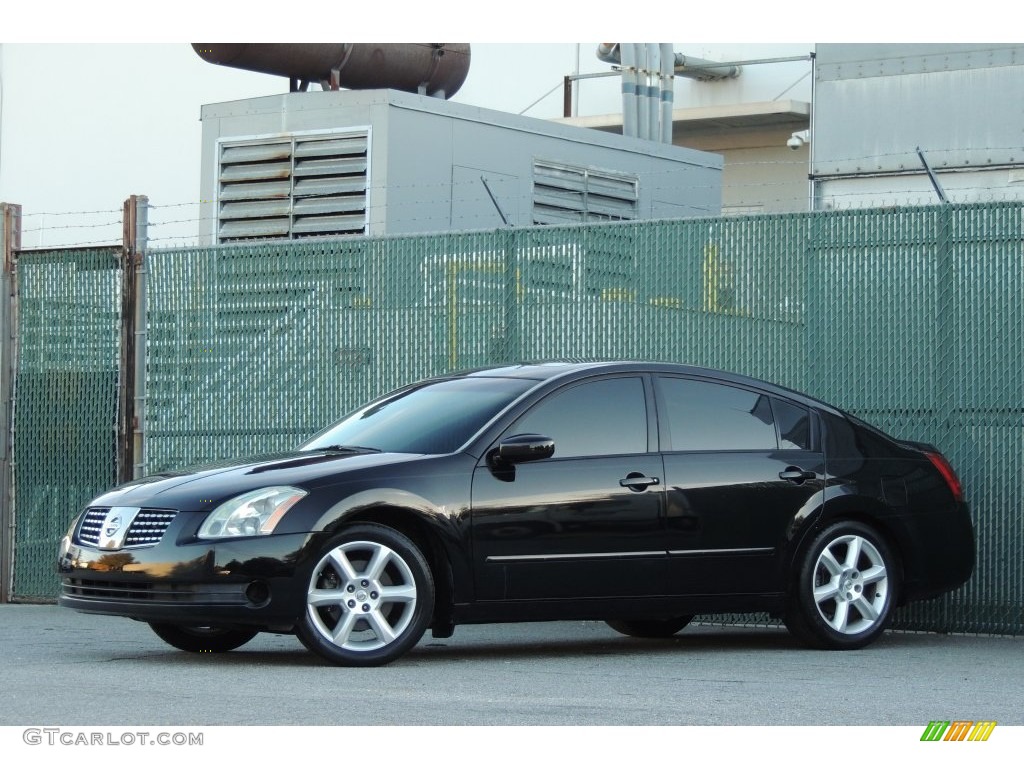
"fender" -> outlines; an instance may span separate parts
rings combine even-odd
[[[367,490],[357,492],[341,500],[323,512],[313,525],[312,532],[331,535],[346,523],[355,519],[369,519],[380,520],[382,514],[395,514],[408,515],[421,523],[439,544],[441,552],[450,566],[454,585],[470,585],[474,583],[472,568],[467,556],[471,548],[468,544],[469,532],[469,510],[461,508],[455,509],[435,504],[419,495],[403,489],[388,487],[375,487]],[[469,601],[470,596],[456,589],[455,602]]]
[[[813,496],[794,518],[790,531],[786,552],[782,560],[783,576],[787,580],[792,574],[792,566],[798,554],[809,539],[828,524],[840,520],[855,520],[870,525],[889,541],[904,571],[913,570],[914,563],[906,558],[913,548],[908,546],[908,533],[900,518],[876,498],[860,493],[854,484],[838,483],[827,487],[819,494]]]

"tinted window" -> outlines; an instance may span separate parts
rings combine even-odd
[[[809,450],[811,446],[810,414],[807,409],[789,402],[772,398],[772,407],[779,434],[780,447],[784,449],[794,449]]]
[[[463,378],[430,383],[375,402],[355,412],[333,427],[316,436],[303,446],[304,450],[333,445],[370,447],[389,452],[438,454],[453,452],[460,447],[502,409],[537,382],[529,380],[493,378]]]
[[[647,417],[643,384],[641,378],[617,378],[586,383],[556,392],[537,405],[518,422],[509,433],[535,433],[550,437],[555,443],[555,458],[578,456],[647,453]]]
[[[669,427],[668,450],[679,451],[741,450],[773,450],[777,448],[776,434],[768,396],[736,387],[701,381],[666,377],[658,379],[660,395],[666,411]]]

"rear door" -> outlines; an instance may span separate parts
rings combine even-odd
[[[782,589],[774,563],[792,522],[822,492],[825,470],[811,411],[803,405],[756,390],[704,379],[661,375],[655,379],[661,428],[666,481],[666,539],[673,590],[681,594],[765,593]]]

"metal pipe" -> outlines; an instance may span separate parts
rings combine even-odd
[[[597,58],[602,61],[612,64],[620,64],[621,60],[619,50],[621,44],[615,43],[599,43],[597,50]]]
[[[661,43],[660,48],[661,65],[660,74],[661,138],[662,143],[673,144],[673,115],[674,93],[674,57],[671,43]]]
[[[922,149],[918,146],[915,151],[919,157],[929,179],[941,203],[949,205],[949,201],[943,188],[936,175],[928,162]]]
[[[675,53],[674,58],[674,74],[703,81],[718,80],[738,77],[741,73],[743,64],[775,63],[810,60],[813,56],[785,57],[766,59],[756,59],[737,62],[720,63]],[[619,57],[630,44],[619,44],[603,43],[598,46],[597,57],[601,60],[613,64],[621,62]]]
[[[647,105],[649,116],[649,132],[647,138],[653,141],[660,141],[660,74],[661,70],[660,49],[659,44],[646,43],[648,65],[647,78]]]
[[[647,107],[647,76],[648,70],[647,49],[645,44],[633,44],[637,65],[637,136],[643,139],[648,139],[650,135],[649,116],[649,111]]]
[[[692,78],[701,81],[708,81],[735,78],[741,74],[741,67],[736,65],[725,65],[695,57],[689,57],[676,52],[674,70],[676,75]]]
[[[803,61],[813,61],[815,57],[813,53],[802,55],[794,56],[752,59],[736,60],[716,63],[716,67],[733,67],[741,69],[745,66],[752,65],[780,63],[787,63]]]
[[[812,54],[798,56],[742,60],[717,63],[721,67],[742,67],[750,65],[799,62],[815,60]],[[598,78],[617,77],[622,73],[618,70],[616,70],[568,75],[569,79],[573,81]],[[618,59],[607,59],[597,56],[601,60],[616,65],[621,64]],[[616,44],[600,44],[604,45],[618,45]]]
[[[631,44],[614,44],[614,54],[617,60],[621,61],[622,69],[623,135],[637,137],[636,90],[636,67],[635,50]]]

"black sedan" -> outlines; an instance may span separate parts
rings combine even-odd
[[[968,580],[974,565],[973,528],[958,479],[946,459],[932,446],[895,440],[845,413],[796,392],[745,377],[673,364],[624,362],[527,364],[472,371],[418,382],[369,403],[290,453],[155,475],[120,486],[94,500],[77,518],[60,544],[61,605],[88,612],[145,620],[170,645],[192,652],[231,651],[261,631],[294,632],[308,648],[336,665],[387,664],[411,648],[429,627],[435,637],[449,637],[457,624],[595,618],[632,637],[668,637],[699,613],[766,611],[782,618],[799,641],[816,648],[862,648],[883,633],[897,605],[950,592]]]

